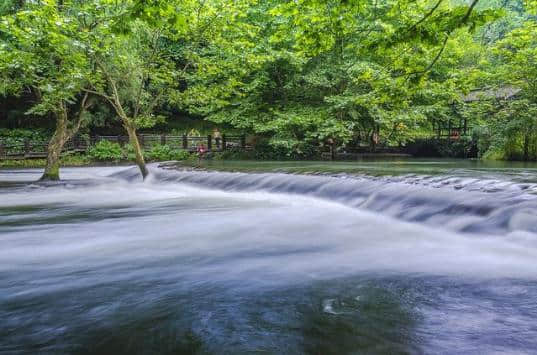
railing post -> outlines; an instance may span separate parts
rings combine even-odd
[[[222,135],[222,151],[225,151],[226,149],[227,142],[226,141],[226,135],[224,135],[226,134]]]
[[[4,149],[4,145],[3,142],[0,142],[0,157],[3,157],[5,153]]]
[[[164,134],[162,134],[160,138],[161,144],[162,145],[166,145],[166,135]]]
[[[213,136],[209,135],[207,137],[207,150],[210,151],[212,150],[212,137]]]
[[[139,136],[139,143],[142,150],[145,150],[145,141],[144,136],[145,135],[141,134]]]
[[[245,149],[246,145],[246,139],[245,135],[242,135],[241,138],[240,145],[241,143],[241,148],[244,149]]]
[[[30,143],[29,139],[25,139],[24,144],[24,156],[28,156],[30,152]]]
[[[187,150],[188,148],[188,142],[187,135],[184,134],[182,138],[182,145],[183,149]]]
[[[215,137],[215,141],[216,147],[217,150],[221,150],[221,138],[219,137]]]

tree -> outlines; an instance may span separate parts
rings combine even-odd
[[[492,50],[488,52],[489,65],[481,68],[479,77],[489,79],[486,83],[492,92],[508,89],[516,94],[505,100],[484,100],[466,108],[475,115],[481,117],[480,123],[481,139],[487,143],[483,147],[485,156],[505,159],[522,160],[537,160],[537,32],[536,21],[534,17],[525,15],[521,21],[517,18],[516,27],[493,43]]]
[[[103,15],[99,6],[88,7],[86,11],[93,20],[88,23],[98,23],[91,28],[92,37],[88,44],[92,46],[91,54],[99,79],[92,89],[85,91],[98,95],[106,100],[114,109],[128,133],[130,142],[136,154],[136,162],[144,178],[149,175],[136,133],[138,128],[149,127],[162,120],[162,116],[155,114],[155,109],[165,102],[173,101],[177,105],[184,106],[186,100],[205,95],[213,89],[197,90],[188,90],[188,95],[177,91],[187,76],[202,77],[216,66],[200,56],[200,52],[210,51],[214,44],[225,41],[226,31],[232,32],[234,21],[241,13],[247,5],[248,1],[215,1],[200,0],[178,1],[171,0],[154,2],[127,2],[111,5]],[[127,21],[123,20],[128,14]]]
[[[78,114],[97,97],[113,111],[128,133],[142,177],[148,174],[137,132],[163,120],[163,112],[170,107],[210,120],[264,136],[273,145],[300,156],[328,141],[344,144],[375,146],[380,136],[381,143],[400,144],[430,134],[432,122],[449,122],[461,105],[461,95],[471,89],[489,86],[513,85],[522,88],[524,100],[502,113],[530,112],[534,93],[533,53],[534,21],[529,12],[536,9],[534,0],[386,0],[272,0],[260,2],[255,0],[69,0],[48,2],[28,2],[21,12],[14,1],[0,10],[7,14],[0,37],[3,41],[3,92],[15,93],[29,87],[42,105],[34,107],[31,112],[54,115],[60,127],[78,127]],[[56,137],[69,137],[72,131],[59,128]]]
[[[217,105],[199,105],[196,110],[215,122],[226,123],[269,136],[274,145],[292,142],[290,149],[298,152],[303,151],[304,142],[316,145],[328,139],[340,142],[371,143],[380,134],[385,142],[401,142],[414,137],[431,118],[449,114],[449,104],[458,98],[457,86],[462,84],[457,75],[445,70],[454,64],[454,57],[443,59],[442,54],[455,52],[461,36],[467,33],[466,29],[496,18],[497,13],[489,8],[474,12],[478,1],[453,6],[449,1],[328,1],[303,0],[299,1],[274,1],[253,6],[245,20],[261,34],[252,46],[244,46],[243,56],[253,55],[261,58],[260,65],[242,65],[243,71],[238,71],[230,64],[224,77],[233,79],[238,84],[223,93]],[[203,79],[203,83],[214,83],[222,73]]]
[[[96,71],[102,81],[85,92],[94,93],[104,98],[114,109],[128,134],[130,143],[134,150],[136,157],[136,162],[144,179],[148,176],[148,172],[142,150],[137,135],[137,129],[143,127],[151,127],[162,118],[154,114],[154,109],[166,99],[170,89],[174,87],[176,79],[174,65],[167,59],[163,53],[166,49],[162,44],[164,39],[160,31],[148,27],[140,22],[135,24],[130,36],[112,35],[97,42],[99,46],[94,53],[94,58],[96,65]]]
[[[87,116],[86,112],[92,102],[88,95],[82,93],[83,88],[88,87],[92,79],[92,69],[85,52],[85,49],[78,40],[78,26],[63,13],[61,7],[52,2],[41,4],[29,4],[23,9],[3,18],[0,27],[3,39],[0,49],[0,74],[2,78],[0,94],[19,94],[25,91],[30,91],[36,100],[28,114],[51,115],[55,119],[56,129],[48,145],[47,163],[41,180],[59,180],[60,155],[65,143],[75,135],[86,120]]]

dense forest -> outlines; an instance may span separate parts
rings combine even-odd
[[[46,129],[51,133],[45,178],[57,178],[61,148],[72,136],[83,133],[125,130],[140,170],[146,175],[144,155],[137,138],[137,132],[166,131],[183,127],[182,122],[211,122],[202,125],[255,135],[265,147],[295,157],[310,157],[328,142],[341,147],[429,145],[440,154],[456,156],[473,149],[484,159],[537,160],[537,0],[138,0],[4,0],[0,5],[0,127],[6,136],[15,129]]]

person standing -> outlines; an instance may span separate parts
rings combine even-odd
[[[204,144],[202,143],[200,143],[197,148],[198,160],[198,162],[202,162],[201,161],[204,157],[207,151],[207,150]]]

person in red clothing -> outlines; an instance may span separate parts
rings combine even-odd
[[[201,161],[204,157],[207,151],[207,150],[204,144],[202,143],[200,144],[199,144],[197,149],[198,157],[198,161]]]

